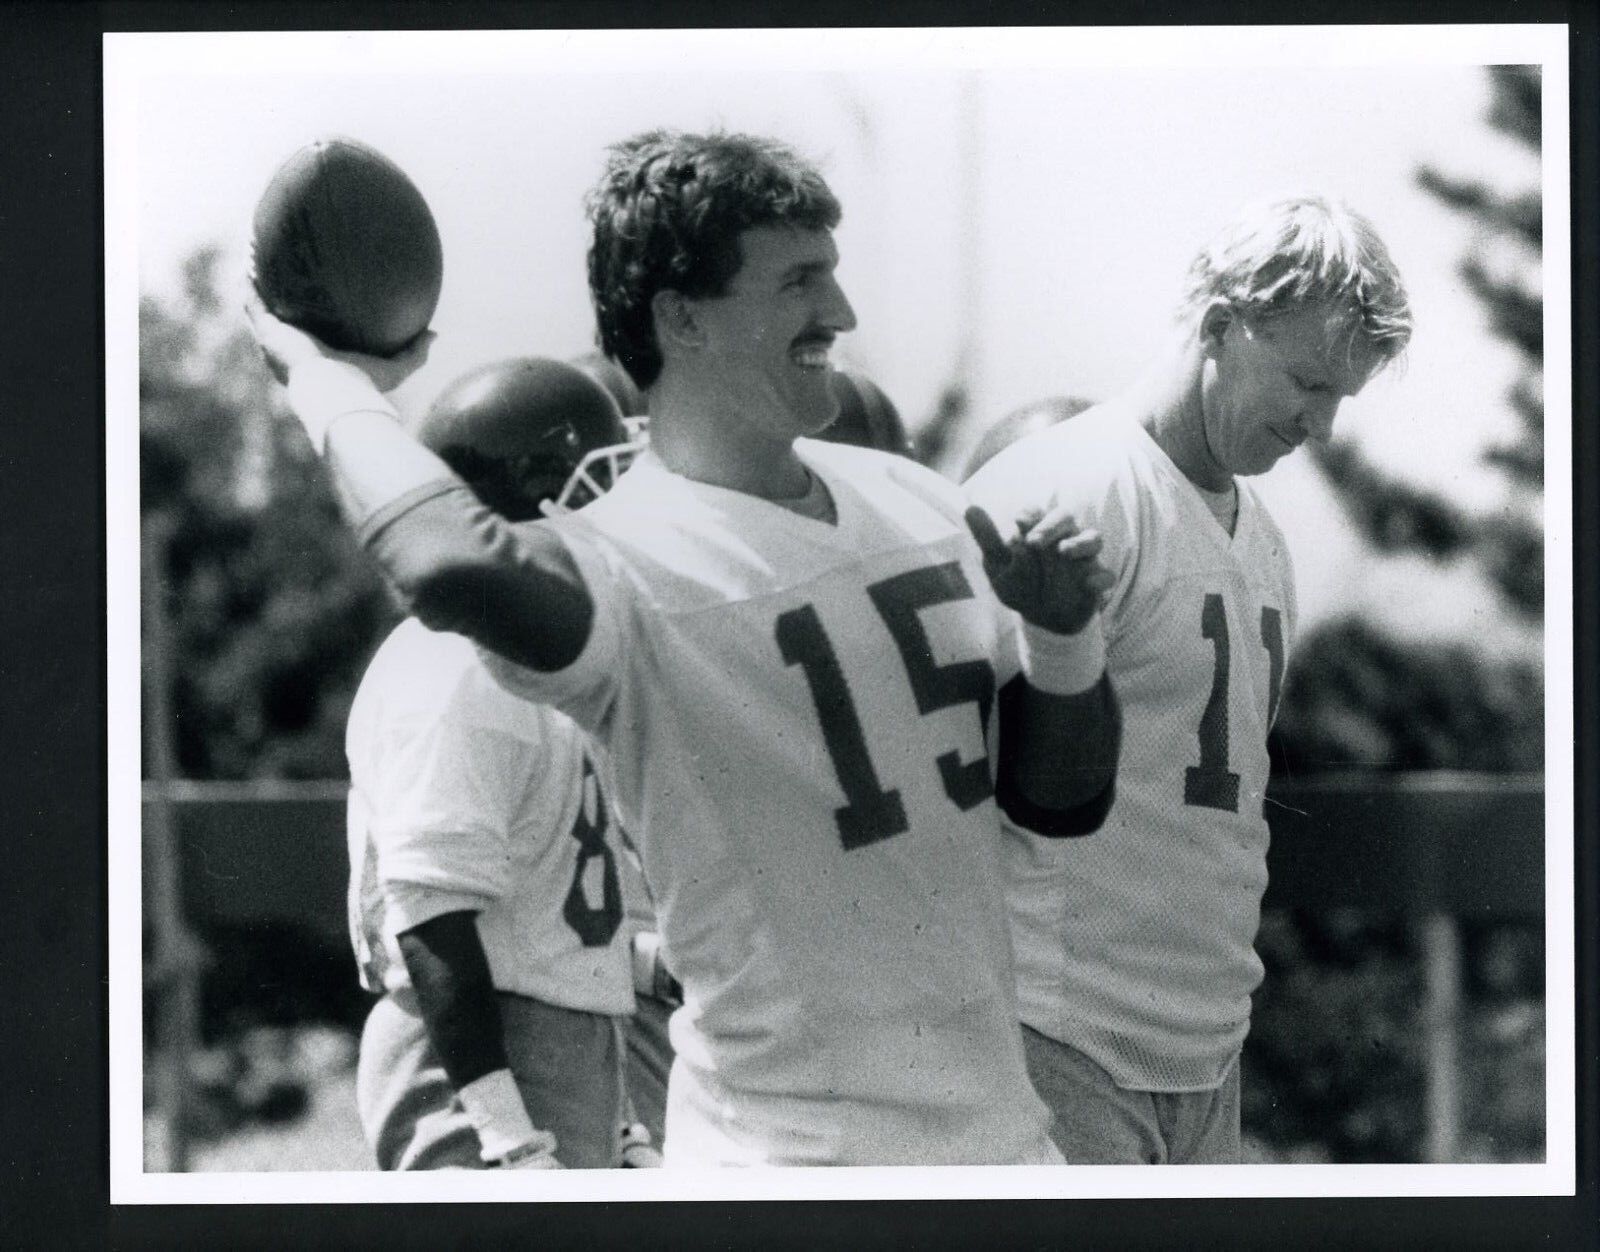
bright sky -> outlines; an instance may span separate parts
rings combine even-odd
[[[1407,368],[1348,403],[1341,421],[1381,463],[1478,505],[1499,500],[1499,480],[1476,465],[1485,442],[1512,429],[1501,398],[1515,365],[1454,273],[1472,228],[1414,185],[1419,162],[1517,187],[1539,179],[1538,163],[1485,126],[1486,61],[1513,59],[1507,33],[1470,38],[1471,28],[1390,28],[1127,31],[688,32],[114,36],[108,68],[108,223],[113,257],[125,246],[145,290],[170,290],[180,257],[209,240],[241,257],[252,205],[279,162],[312,138],[342,132],[377,146],[406,169],[431,203],[444,240],[446,275],[432,362],[401,396],[420,405],[469,366],[523,352],[566,357],[587,347],[592,324],[584,283],[581,195],[599,170],[604,144],[651,125],[722,126],[780,135],[819,158],[844,205],[841,277],[861,320],[840,354],[875,376],[914,424],[928,416],[963,347],[971,354],[980,422],[1046,393],[1108,394],[1134,377],[1168,332],[1168,310],[1193,249],[1245,200],[1281,191],[1318,190],[1344,197],[1375,220],[1408,280],[1418,321]],[[1294,549],[1307,622],[1358,605],[1418,634],[1480,634],[1497,619],[1490,600],[1471,582],[1406,560],[1374,566],[1310,465],[1293,457],[1259,481]]]

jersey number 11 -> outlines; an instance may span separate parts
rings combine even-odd
[[[1213,685],[1198,727],[1200,765],[1185,769],[1184,804],[1237,813],[1240,775],[1228,769],[1229,749],[1229,687],[1231,655],[1228,622],[1222,595],[1208,592],[1204,598],[1201,620],[1202,637],[1212,642],[1214,653]],[[1268,655],[1270,668],[1268,726],[1276,712],[1284,666],[1284,649],[1279,609],[1266,605],[1261,609],[1260,636]]]

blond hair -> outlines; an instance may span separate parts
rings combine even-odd
[[[1179,315],[1183,321],[1198,317],[1213,300],[1223,299],[1250,318],[1266,319],[1322,301],[1386,362],[1401,355],[1412,333],[1412,314],[1401,276],[1388,250],[1370,221],[1344,204],[1317,196],[1299,196],[1252,204],[1200,251],[1189,268]]]

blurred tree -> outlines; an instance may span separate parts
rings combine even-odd
[[[945,385],[937,396],[932,414],[916,428],[913,443],[913,457],[923,464],[954,475],[954,468],[949,462],[959,434],[971,418],[971,401],[966,382],[959,377]]]
[[[1267,971],[1246,1048],[1245,1125],[1276,1154],[1340,1161],[1420,1160],[1423,1142],[1423,1057],[1417,1024],[1422,998],[1415,934],[1405,919],[1318,913],[1266,916],[1257,945]],[[1505,507],[1479,514],[1375,467],[1350,441],[1337,441],[1314,455],[1351,518],[1379,554],[1408,553],[1478,571],[1512,616],[1536,628],[1543,618],[1543,545],[1539,507],[1544,479],[1540,188],[1510,194],[1424,165],[1417,174],[1421,187],[1476,224],[1475,237],[1458,273],[1485,310],[1489,325],[1520,357],[1518,376],[1506,396],[1517,434],[1483,456],[1505,478]],[[1272,746],[1276,764],[1296,774],[1337,766],[1534,772],[1543,768],[1543,672],[1537,659],[1486,655],[1481,646],[1404,641],[1359,616],[1327,621],[1300,640]],[[1536,923],[1486,925],[1473,934],[1465,965],[1463,1152],[1468,1160],[1538,1160],[1544,1152],[1542,928]],[[1537,156],[1541,137],[1539,67],[1491,66],[1488,123]]]
[[[1247,1134],[1268,1148],[1272,1158],[1317,1163],[1374,1163],[1418,1160],[1423,1122],[1422,1037],[1414,1022],[1424,993],[1420,966],[1410,951],[1404,922],[1355,909],[1264,914],[1255,946],[1266,970],[1263,990],[1257,997],[1244,1052],[1241,1118]]]
[[[146,526],[168,531],[163,592],[172,643],[173,718],[180,774],[197,779],[344,777],[343,726],[356,683],[381,634],[396,619],[380,580],[340,518],[330,483],[303,437],[287,420],[248,331],[219,293],[219,251],[206,247],[185,262],[181,294],[169,302],[145,297],[140,306],[140,508]]]
[[[1542,621],[1544,592],[1541,505],[1543,474],[1542,198],[1538,185],[1512,194],[1423,165],[1416,177],[1423,188],[1476,225],[1475,237],[1458,273],[1483,306],[1494,333],[1515,348],[1520,358],[1519,375],[1504,398],[1518,425],[1514,439],[1488,449],[1483,458],[1506,478],[1505,507],[1472,513],[1444,496],[1396,478],[1370,462],[1355,444],[1341,439],[1313,454],[1353,521],[1379,553],[1405,552],[1476,567],[1514,615],[1533,626]],[[1346,764],[1401,769],[1440,767],[1537,771],[1543,763],[1543,671],[1527,661],[1485,659],[1475,648],[1404,643],[1357,619],[1328,621],[1300,642],[1275,740],[1278,757],[1295,772]],[[1538,157],[1541,137],[1541,83],[1539,66],[1490,66],[1489,124]]]

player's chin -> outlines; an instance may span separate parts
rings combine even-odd
[[[829,395],[822,401],[815,401],[791,406],[796,427],[804,437],[816,437],[831,426],[841,413],[838,403]]]
[[[1235,475],[1245,477],[1257,476],[1270,470],[1294,451],[1294,447],[1278,441],[1273,447],[1264,448],[1252,455],[1239,458],[1239,463],[1233,466],[1232,471]]]

